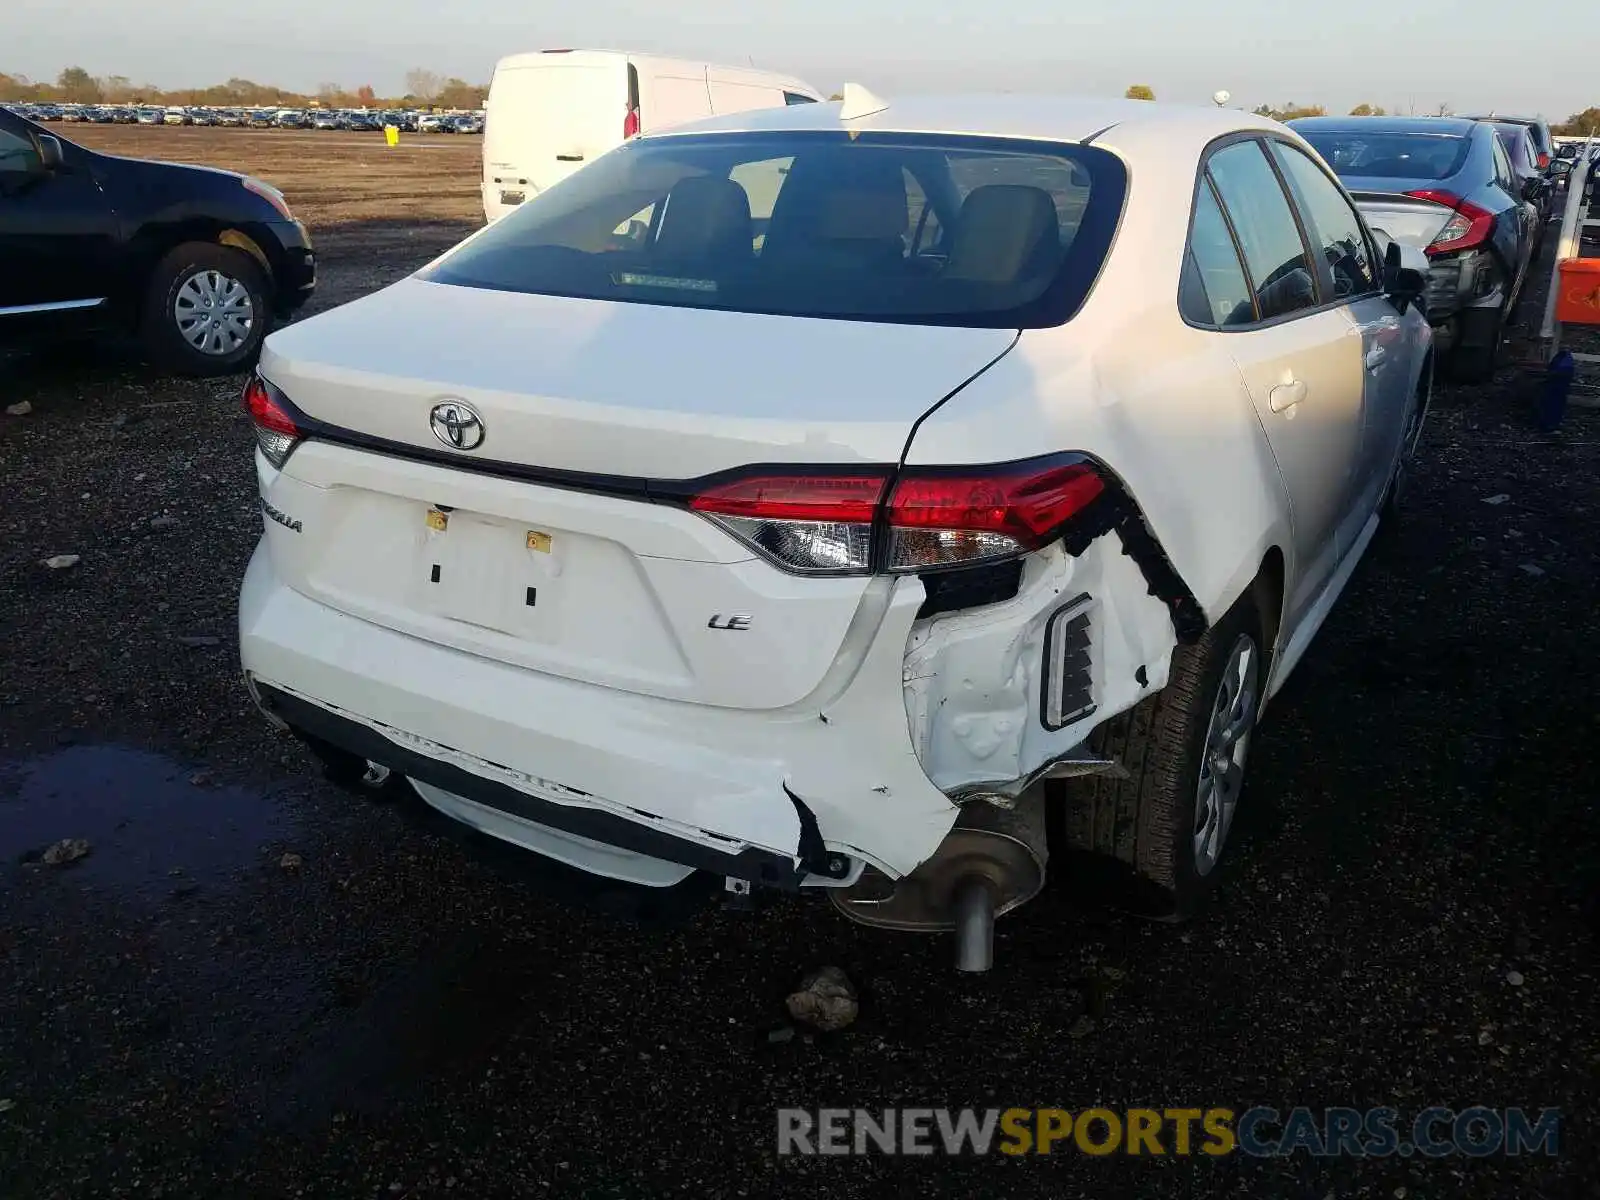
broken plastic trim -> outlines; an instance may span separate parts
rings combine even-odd
[[[846,857],[828,851],[820,834],[820,828],[814,813],[785,782],[782,788],[795,808],[800,827],[800,837],[796,853],[798,878],[803,879],[808,873],[831,879],[842,879],[849,873],[850,863]]]
[[[1149,594],[1160,600],[1168,607],[1175,634],[1181,644],[1196,644],[1210,626],[1203,609],[1176,569],[1145,520],[1143,513],[1115,476],[1096,463],[1106,481],[1106,490],[1081,511],[1063,532],[1061,540],[1066,552],[1075,557],[1082,554],[1094,540],[1109,532],[1116,531],[1123,546],[1123,552],[1133,559],[1147,582]]]

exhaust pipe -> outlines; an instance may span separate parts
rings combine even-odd
[[[985,973],[993,966],[993,933],[995,914],[995,896],[988,881],[981,876],[970,875],[957,882],[953,896],[956,948],[956,970],[966,973]]]
[[[956,969],[976,974],[989,970],[993,962],[994,919],[1033,898],[1044,885],[1047,859],[1043,787],[1036,787],[1023,794],[1009,810],[982,802],[965,806],[956,824],[932,856],[909,875],[895,881],[869,869],[852,887],[828,889],[829,898],[844,915],[864,925],[908,931],[956,933]]]

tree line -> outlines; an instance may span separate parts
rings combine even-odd
[[[1600,136],[1600,107],[1591,107],[1568,117],[1564,122],[1551,122],[1552,133],[1558,136]],[[1279,106],[1261,104],[1252,111],[1256,114],[1280,121],[1328,115],[1326,107],[1321,105],[1302,105],[1292,102]],[[1157,98],[1150,85],[1136,84],[1126,88],[1125,99],[1152,101]],[[1362,102],[1350,110],[1348,115],[1360,117],[1390,115],[1384,107]],[[1453,116],[1453,107],[1448,103],[1441,103],[1427,116]]]
[[[481,109],[488,87],[416,67],[405,74],[405,95],[381,97],[369,83],[351,89],[335,82],[322,82],[313,93],[298,92],[237,77],[204,88],[164,89],[149,83],[135,84],[127,75],[94,76],[79,65],[64,68],[53,83],[31,80],[25,75],[0,71],[0,99],[36,103],[191,105],[225,107],[322,105],[337,108],[374,107],[433,107],[457,109]]]

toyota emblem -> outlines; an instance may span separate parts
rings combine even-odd
[[[478,413],[466,404],[454,400],[435,405],[430,412],[430,426],[436,438],[442,443],[458,450],[471,451],[481,445],[485,436],[484,424]]]

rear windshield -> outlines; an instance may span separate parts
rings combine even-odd
[[[1467,137],[1451,135],[1298,129],[1339,175],[1424,180],[1442,180],[1455,174],[1464,164],[1471,146]]]
[[[1060,324],[1082,303],[1107,254],[1121,209],[1126,177],[1118,158],[1094,147],[974,138],[806,131],[672,136],[633,140],[537,196],[423,273],[434,282],[510,291],[759,313],[911,323],[1020,328]]]

